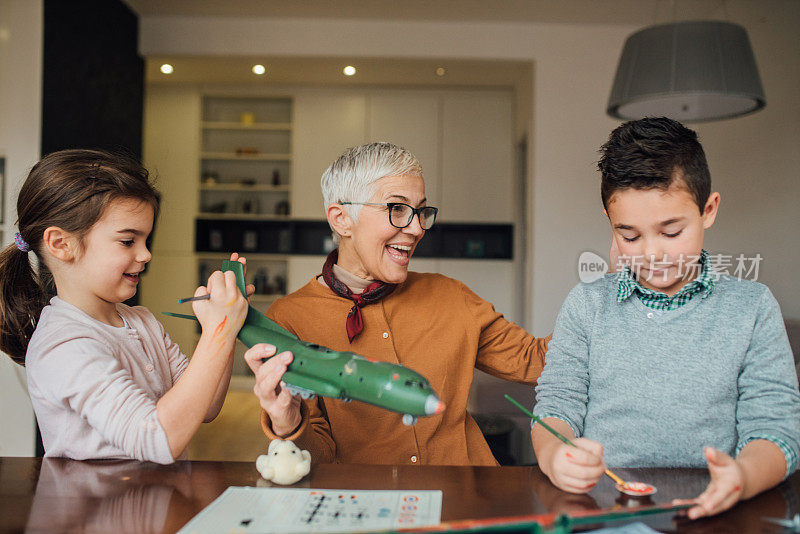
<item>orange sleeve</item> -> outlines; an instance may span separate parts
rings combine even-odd
[[[301,424],[291,435],[280,438],[272,431],[269,415],[262,409],[260,419],[263,432],[269,440],[280,439],[293,441],[299,448],[310,452],[313,463],[333,463],[336,453],[336,447],[324,408],[324,404],[318,396],[313,398],[301,401]],[[281,326],[296,335],[296,333],[289,323],[287,308],[278,306],[279,300],[267,310],[267,316]]]
[[[461,284],[465,304],[480,331],[476,367],[482,371],[497,377],[521,383],[535,385],[544,367],[545,355],[552,335],[542,338],[537,338],[518,325],[508,320],[501,314],[495,311],[492,304],[482,299],[463,284]]]
[[[335,457],[336,447],[332,437],[329,424],[322,409],[320,411],[318,398],[301,401],[301,423],[295,432],[288,436],[282,437],[275,435],[271,428],[271,422],[267,413],[262,409],[261,416],[261,423],[262,429],[269,440],[280,439],[293,441],[300,449],[308,450],[312,457],[313,463],[332,463]]]

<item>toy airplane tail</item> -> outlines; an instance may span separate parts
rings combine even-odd
[[[245,324],[249,326],[256,326],[297,339],[293,334],[286,330],[257,310],[249,305],[248,308],[248,313],[245,320]],[[247,298],[243,264],[237,261],[223,260],[222,272],[233,271],[236,277],[237,285],[245,298]]]
[[[295,335],[283,328],[250,305],[248,305],[248,312],[245,321],[245,326],[256,326],[284,336],[299,339]],[[231,271],[235,273],[237,286],[245,298],[247,297],[245,280],[244,275],[244,266],[238,261],[223,260],[223,272]],[[198,321],[194,315],[183,314],[168,312],[162,312],[163,314],[174,317]]]

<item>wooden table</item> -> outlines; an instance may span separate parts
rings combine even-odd
[[[168,466],[128,461],[105,461],[83,462],[60,459],[18,458],[0,458],[0,532],[101,532],[118,533],[176,532],[229,486],[268,485],[260,477],[252,462],[181,462]],[[295,487],[335,489],[439,489],[443,491],[442,521],[537,514],[612,507],[619,496],[608,479],[603,479],[589,495],[571,495],[555,489],[536,467],[478,467],[382,466],[325,464],[313,466],[311,474]],[[657,530],[672,532],[780,532],[779,528],[762,521],[763,517],[791,517],[800,511],[800,474],[796,474],[781,485],[717,517],[692,522],[666,514],[640,519]],[[625,479],[647,481],[658,486],[655,503],[665,503],[674,498],[694,497],[706,486],[708,474],[703,470],[675,469],[615,469]]]

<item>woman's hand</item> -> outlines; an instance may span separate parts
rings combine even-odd
[[[674,504],[693,503],[697,505],[687,510],[687,515],[691,520],[706,516],[716,515],[734,506],[742,497],[744,490],[745,475],[740,465],[731,456],[711,447],[706,447],[704,453],[707,459],[711,481],[703,493],[694,500],[684,501],[675,501]]]
[[[560,489],[572,493],[587,493],[593,488],[602,476],[606,468],[603,459],[603,447],[600,443],[584,438],[578,438],[573,441],[575,447],[560,442],[553,451],[552,455],[545,459],[546,465],[542,466],[553,484]]]
[[[245,353],[245,359],[257,378],[254,392],[263,408],[270,418],[273,432],[280,437],[285,437],[294,432],[301,423],[300,400],[289,393],[281,379],[294,356],[289,352],[284,352],[275,356],[276,346],[263,343],[255,345]],[[262,363],[263,357],[268,359]]]

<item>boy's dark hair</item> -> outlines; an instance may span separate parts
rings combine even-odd
[[[608,140],[600,149],[601,157],[597,165],[602,174],[601,195],[604,208],[608,209],[608,202],[615,192],[631,188],[643,190],[657,188],[665,191],[677,180],[683,182],[702,213],[711,191],[711,179],[704,151],[695,132],[675,120],[660,117],[641,119],[624,123],[611,132]]]
[[[102,215],[109,204],[116,199],[136,199],[152,206],[157,219],[160,197],[150,181],[148,171],[139,163],[126,157],[95,150],[64,150],[49,154],[33,167],[19,193],[17,204],[19,234],[38,258],[38,268],[34,269],[28,252],[23,252],[14,243],[0,253],[0,350],[6,353],[16,362],[23,365],[28,343],[38,321],[41,311],[55,293],[54,280],[43,259],[43,232],[49,227],[58,227],[77,236],[81,241]]]

